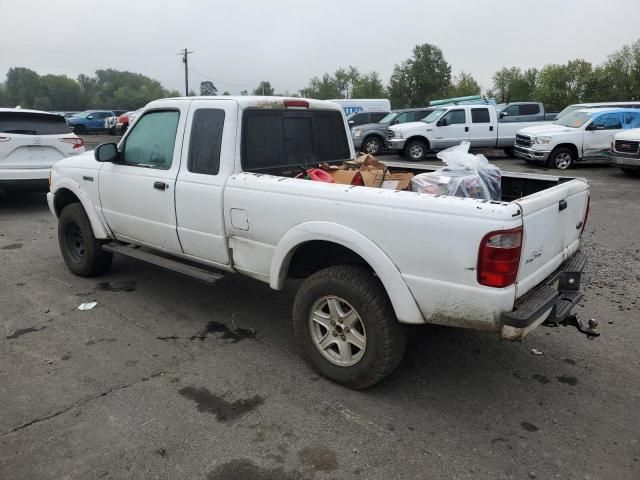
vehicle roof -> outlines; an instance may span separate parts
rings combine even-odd
[[[610,107],[612,108],[582,108],[575,111],[580,112],[594,114],[600,114],[620,112],[629,113],[639,113],[638,109],[630,108],[616,108]]]
[[[427,110],[432,110],[436,108],[437,107],[415,107],[413,108],[408,108],[396,109],[392,110],[392,113],[401,113],[414,111]]]
[[[0,112],[8,112],[38,114],[50,115],[55,116],[60,116],[56,113],[55,113],[44,111],[35,110],[18,108],[0,108]]]
[[[640,101],[612,101],[608,102],[604,102],[584,103],[580,103],[570,105],[572,106],[579,106],[587,108],[590,107],[604,106],[615,105],[627,105],[631,104],[636,105],[640,105]],[[618,108],[623,108],[622,106]]]
[[[210,101],[231,100],[237,102],[241,108],[258,107],[269,108],[273,106],[284,106],[283,102],[286,100],[301,100],[309,102],[310,108],[320,108],[328,110],[335,110],[342,111],[342,107],[337,103],[327,100],[318,100],[306,98],[294,97],[262,96],[191,96],[187,97],[175,97],[157,100],[150,102],[147,106],[166,101],[172,101],[176,100],[187,101],[199,100]]]

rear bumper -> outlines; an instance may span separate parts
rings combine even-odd
[[[514,155],[519,158],[530,161],[543,163],[546,162],[551,152],[549,151],[541,151],[516,145],[514,147]]]
[[[48,190],[48,181],[50,168],[39,168],[37,169],[0,169],[0,190],[16,192],[21,191],[44,191]]]
[[[611,153],[608,159],[608,164],[613,165],[636,168],[640,168],[640,157],[634,156],[629,156],[629,157],[614,153]]]
[[[512,340],[520,339],[547,319],[557,322],[564,320],[575,306],[583,298],[580,291],[581,281],[581,275],[587,261],[587,256],[579,250],[574,256],[563,264],[560,268],[533,290],[517,302],[512,312],[506,312],[501,315],[502,337]]]

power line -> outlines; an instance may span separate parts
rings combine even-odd
[[[213,82],[231,87],[249,87],[254,85],[252,84],[247,84],[231,83],[212,78],[210,75],[207,75],[193,68],[193,65],[189,70],[190,72],[195,74],[206,80],[208,80]]]

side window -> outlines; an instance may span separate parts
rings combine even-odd
[[[189,172],[213,175],[217,175],[219,171],[221,145],[223,128],[225,116],[224,110],[216,109],[200,109],[195,112],[191,129],[187,167]]]
[[[490,119],[489,110],[485,108],[471,108],[472,123],[490,123]]]
[[[621,115],[617,113],[609,113],[607,114],[603,114],[594,119],[593,124],[594,129],[599,130],[611,130],[622,129],[621,119]]]
[[[406,123],[412,121],[410,117],[410,112],[400,113],[395,119],[394,122],[399,124]]]
[[[137,119],[135,124],[125,143],[123,154],[123,163],[130,165],[166,169],[171,167],[179,117],[179,111],[152,111]]]
[[[466,122],[465,110],[451,110],[445,114],[441,119],[446,121],[444,123],[446,125],[465,124]]]
[[[631,112],[629,113],[623,113],[623,128],[625,129],[640,128],[640,112]]]
[[[520,106],[520,114],[523,115],[536,115],[540,113],[540,108],[538,104],[524,104]]]
[[[508,116],[516,116],[521,114],[520,111],[520,106],[518,105],[512,105],[503,110]]]
[[[378,122],[387,115],[387,113],[381,112],[379,113],[374,113],[372,114],[371,123],[376,123]]]

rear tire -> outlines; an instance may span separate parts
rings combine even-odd
[[[574,164],[576,159],[574,153],[571,149],[564,147],[558,147],[552,151],[547,162],[547,166],[550,168],[556,168],[561,170],[565,170],[569,168]]]
[[[308,277],[301,286],[296,296],[293,311],[293,323],[295,335],[309,364],[322,375],[338,383],[354,389],[363,389],[373,386],[392,373],[399,365],[403,357],[406,345],[406,335],[403,326],[398,322],[385,290],[377,277],[363,267],[351,265],[341,265],[324,269]]]
[[[58,238],[61,252],[64,260],[70,270],[78,276],[87,277],[95,276],[105,272],[110,268],[113,257],[111,253],[103,251],[101,247],[104,242],[96,239],[93,233],[92,227],[81,203],[73,203],[65,206],[59,217],[58,228]]]
[[[404,155],[407,160],[414,161],[420,161],[424,160],[427,154],[428,150],[428,146],[426,142],[419,139],[415,139],[408,142],[404,150]]]
[[[375,136],[370,136],[365,138],[362,145],[362,149],[364,152],[375,156],[379,154],[383,151],[384,147],[384,143],[379,137]]]
[[[633,168],[621,167],[621,170],[626,174],[633,177],[640,177],[640,169],[638,168]]]

